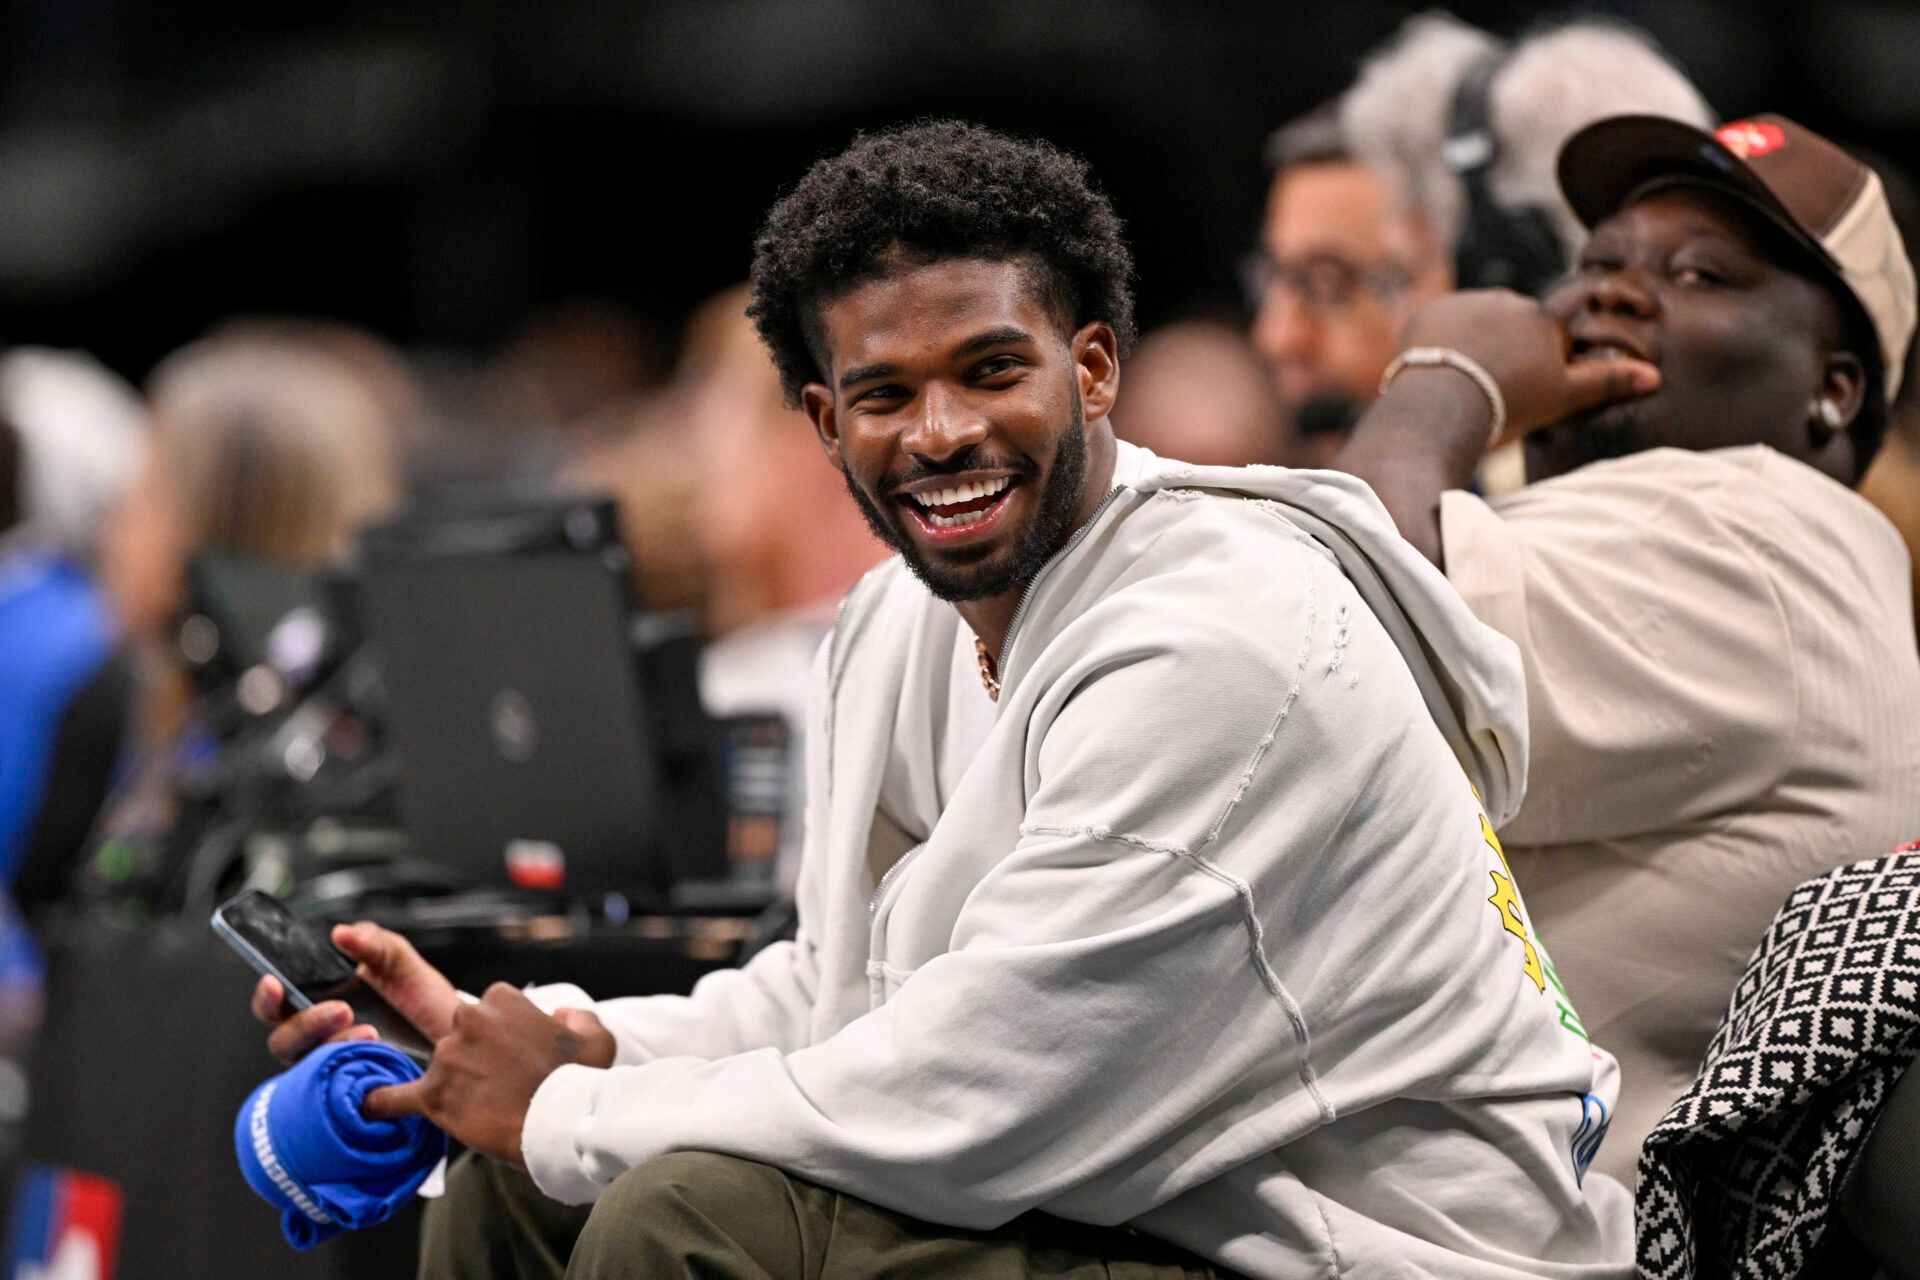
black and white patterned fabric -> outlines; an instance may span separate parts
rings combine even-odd
[[[1642,1147],[1636,1210],[1640,1275],[1658,1280],[1703,1280],[1721,1276],[1781,1280],[1799,1276],[1825,1231],[1836,1196],[1881,1104],[1920,1048],[1920,842],[1882,858],[1856,863],[1804,883],[1792,892],[1749,963],[1693,1086],[1671,1108]]]

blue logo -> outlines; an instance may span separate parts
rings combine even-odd
[[[1583,1182],[1584,1176],[1599,1151],[1610,1124],[1610,1112],[1604,1100],[1589,1092],[1582,1099],[1583,1117],[1570,1145],[1577,1184]]]

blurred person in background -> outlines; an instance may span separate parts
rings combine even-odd
[[[616,501],[621,540],[631,555],[635,597],[643,609],[706,611],[711,585],[709,568],[696,534],[703,479],[693,437],[687,423],[684,398],[672,391],[645,394],[602,409],[576,425],[575,449],[560,467],[555,481],[562,490],[607,494]]]
[[[846,500],[844,479],[821,455],[804,412],[786,406],[774,365],[746,316],[747,288],[741,284],[709,299],[692,320],[680,376],[702,476],[696,527],[712,573],[710,631],[723,640],[796,624],[817,643],[845,591],[886,552]]]
[[[415,475],[428,488],[493,484],[503,477],[561,478],[580,464],[594,471],[601,461],[618,468],[612,457],[626,441],[643,450],[662,438],[658,432],[633,430],[636,418],[653,422],[661,393],[671,392],[659,338],[627,311],[605,302],[577,299],[546,307],[529,317],[484,366],[462,372],[441,369],[435,399],[443,417],[417,457]]]
[[[1178,321],[1145,334],[1124,367],[1129,395],[1112,416],[1117,436],[1160,455],[1202,465],[1270,464],[1308,466],[1317,461],[1292,438],[1267,371],[1240,328],[1219,320]]]
[[[1336,462],[1369,482],[1409,539],[1439,565],[1476,614],[1517,643],[1526,669],[1531,756],[1527,797],[1501,835],[1544,942],[1594,1041],[1620,1058],[1623,1093],[1595,1168],[1631,1181],[1644,1137],[1694,1076],[1742,969],[1789,891],[1807,878],[1891,848],[1920,832],[1920,686],[1905,548],[1884,517],[1852,490],[1877,454],[1915,330],[1915,277],[1876,175],[1828,141],[1778,116],[1733,123],[1712,134],[1666,118],[1624,117],[1592,125],[1569,141],[1558,168],[1566,195],[1593,232],[1573,274],[1541,303],[1494,290],[1448,295],[1413,319],[1387,389]],[[1505,436],[1524,434],[1529,487],[1492,503],[1461,491],[1503,421]]]
[[[108,837],[167,839],[177,816],[173,784],[182,761],[211,747],[192,714],[193,687],[176,631],[192,606],[188,569],[197,556],[219,555],[315,576],[338,561],[365,523],[388,512],[398,494],[398,479],[387,411],[367,383],[326,345],[289,332],[241,331],[212,335],[166,358],[148,383],[154,436],[144,469],[106,522],[102,550],[102,577],[137,667],[140,688],[135,731],[140,758],[109,804]]]
[[[155,438],[144,471],[107,524],[102,566],[122,624],[135,639],[163,638],[187,601],[186,565],[198,553],[223,551],[315,571],[335,561],[365,523],[388,510],[397,496],[398,484],[386,414],[377,399],[344,363],[315,344],[292,338],[244,332],[207,338],[171,355],[157,368],[148,386]]]
[[[1354,159],[1343,139],[1337,111],[1328,106],[1279,130],[1268,145],[1273,171],[1259,249],[1248,262],[1246,289],[1255,312],[1250,340],[1267,363],[1292,438],[1290,450],[1310,465],[1324,465],[1339,447],[1357,406],[1371,400],[1407,315],[1451,287],[1453,276],[1433,230],[1403,201],[1386,178]]]
[[[103,514],[128,488],[148,443],[143,413],[133,389],[91,359],[72,353],[18,347],[0,356],[0,656],[0,879],[31,901],[46,895],[87,831],[103,795],[120,743],[128,696],[125,666],[112,660],[116,639],[112,615],[93,574],[96,545]]]
[[[1278,132],[1269,148],[1274,169],[1259,253],[1250,274],[1254,343],[1272,367],[1279,393],[1308,449],[1322,460],[1332,455],[1360,408],[1372,402],[1407,318],[1424,303],[1453,288],[1505,287],[1536,295],[1562,274],[1585,234],[1555,186],[1553,164],[1563,142],[1581,127],[1605,116],[1634,113],[1670,116],[1703,126],[1712,120],[1706,101],[1649,38],[1626,26],[1583,20],[1539,31],[1511,44],[1438,11],[1412,17],[1386,46],[1366,60],[1355,83],[1334,104]]]
[[[18,1053],[39,1021],[43,968],[38,950],[14,909],[32,912],[59,892],[103,800],[121,745],[130,694],[126,666],[115,658],[116,636],[110,610],[94,576],[94,552],[101,515],[123,492],[138,467],[148,439],[141,407],[131,388],[90,358],[74,353],[22,347],[0,353],[0,887],[0,1058]],[[0,1071],[0,1119],[17,1120],[11,1075]]]
[[[591,424],[608,409],[663,385],[669,372],[657,336],[627,311],[605,302],[577,299],[540,310],[528,319],[496,357],[489,375],[509,412],[525,421],[547,424],[566,432]]]
[[[849,587],[887,554],[846,495],[844,476],[823,457],[806,414],[786,404],[776,369],[747,315],[748,289],[744,284],[718,293],[692,320],[680,377],[701,480],[696,501],[696,527],[710,572],[711,640],[701,658],[701,693],[708,710],[718,716],[777,715],[786,727],[787,805],[775,852],[776,882],[790,892],[796,883],[800,846],[807,691],[813,660]]]
[[[219,323],[208,337],[253,340],[300,348],[329,358],[349,373],[378,408],[380,423],[376,433],[389,442],[405,487],[412,491],[431,475],[434,451],[458,445],[435,431],[426,396],[412,366],[392,343],[363,327],[335,320],[283,315],[246,315]]]

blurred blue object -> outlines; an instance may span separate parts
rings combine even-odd
[[[106,604],[98,588],[77,566],[54,553],[23,547],[12,552],[0,551],[0,883],[12,885],[42,802],[61,721],[70,703],[107,660],[113,647],[113,629]]]

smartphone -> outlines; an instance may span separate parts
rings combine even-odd
[[[221,905],[212,915],[211,928],[261,974],[273,976],[284,986],[286,1002],[301,1010],[329,1000],[343,1000],[352,1008],[355,1022],[371,1026],[382,1040],[424,1064],[431,1057],[431,1045],[407,1020],[357,976],[354,963],[317,928],[295,917],[280,900],[259,890],[247,890]]]

